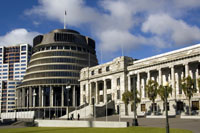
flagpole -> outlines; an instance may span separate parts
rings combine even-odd
[[[64,29],[66,29],[65,18],[66,18],[66,14],[67,14],[65,9],[64,18]]]

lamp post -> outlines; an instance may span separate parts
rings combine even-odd
[[[119,123],[121,121],[120,116],[121,118],[120,113],[120,101],[118,101],[119,110],[118,114],[119,112]]]
[[[169,128],[168,115],[167,102],[167,95],[168,97],[167,92],[167,88],[169,83],[167,82],[164,83],[165,91],[165,104],[166,118],[166,133],[169,133]]]
[[[67,87],[66,85],[67,95],[67,118],[69,121],[69,90],[71,87],[69,84]]]
[[[93,95],[92,99],[93,109],[93,115],[95,121],[95,97]]]
[[[136,99],[137,95],[136,92],[136,88],[133,89],[134,99],[134,117],[132,125],[134,126],[138,126],[138,122],[136,114]]]
[[[16,101],[15,105],[16,104],[15,117],[15,121],[17,121],[17,99],[19,98],[15,97],[15,103]]]

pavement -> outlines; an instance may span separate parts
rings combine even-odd
[[[178,117],[174,118],[169,118],[169,127],[171,128],[186,129],[192,131],[194,132],[192,133],[200,133],[200,119],[181,119]],[[166,119],[164,118],[138,118],[138,120],[139,126],[146,127],[156,127],[165,128],[166,126]],[[114,116],[108,116],[107,119],[109,121],[119,121],[119,117],[116,115],[112,115]],[[129,122],[130,125],[132,125],[133,118],[121,118],[120,121],[125,121]],[[97,121],[106,121],[106,117],[99,117],[101,118],[96,118]]]
[[[169,118],[169,124],[170,128],[186,129],[192,131],[194,132],[192,133],[200,133],[200,119],[181,119],[178,117],[174,118]],[[139,126],[146,127],[156,127],[165,128],[165,124],[166,122],[164,118],[138,118],[138,120]],[[129,123],[131,127],[133,119],[131,118],[121,118],[120,120],[118,115],[107,116],[107,121],[124,121],[129,122]],[[15,126],[9,125],[0,125],[0,128],[22,128],[26,126],[16,125]],[[106,117],[100,117],[98,118],[86,119],[87,120],[106,121]],[[84,119],[82,119],[82,120],[86,120]]]

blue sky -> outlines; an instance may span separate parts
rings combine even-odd
[[[18,43],[32,43],[33,37],[39,34],[47,33],[54,29],[63,28],[63,19],[64,11],[67,10],[67,28],[73,29],[79,31],[81,34],[92,37],[96,42],[96,49],[99,63],[104,63],[113,59],[114,58],[122,55],[122,47],[124,55],[139,59],[159,54],[184,47],[196,44],[200,42],[200,0],[121,0],[19,0],[15,1],[11,0],[3,0],[0,5],[0,14],[1,18],[0,25],[0,45],[4,45],[6,46]]]

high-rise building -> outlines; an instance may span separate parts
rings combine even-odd
[[[95,41],[88,37],[82,35],[78,32],[73,30],[65,29],[56,29],[47,34],[41,35],[36,36],[33,41],[33,53],[21,85],[17,88],[18,102],[17,107],[20,109],[24,109],[35,110],[41,114],[46,115],[46,118],[55,113],[55,109],[59,106],[59,111],[56,111],[57,115],[61,115],[65,111],[67,106],[75,106],[79,105],[80,90],[79,81],[78,83],[80,70],[84,67],[97,65],[98,63],[96,56],[95,45]]]
[[[24,76],[26,71],[27,65],[30,59],[32,47],[30,45],[26,44],[19,44],[17,45],[10,46],[8,47],[0,46],[0,113],[3,112],[12,112],[15,107],[16,97],[16,89],[17,85],[19,85]]]

